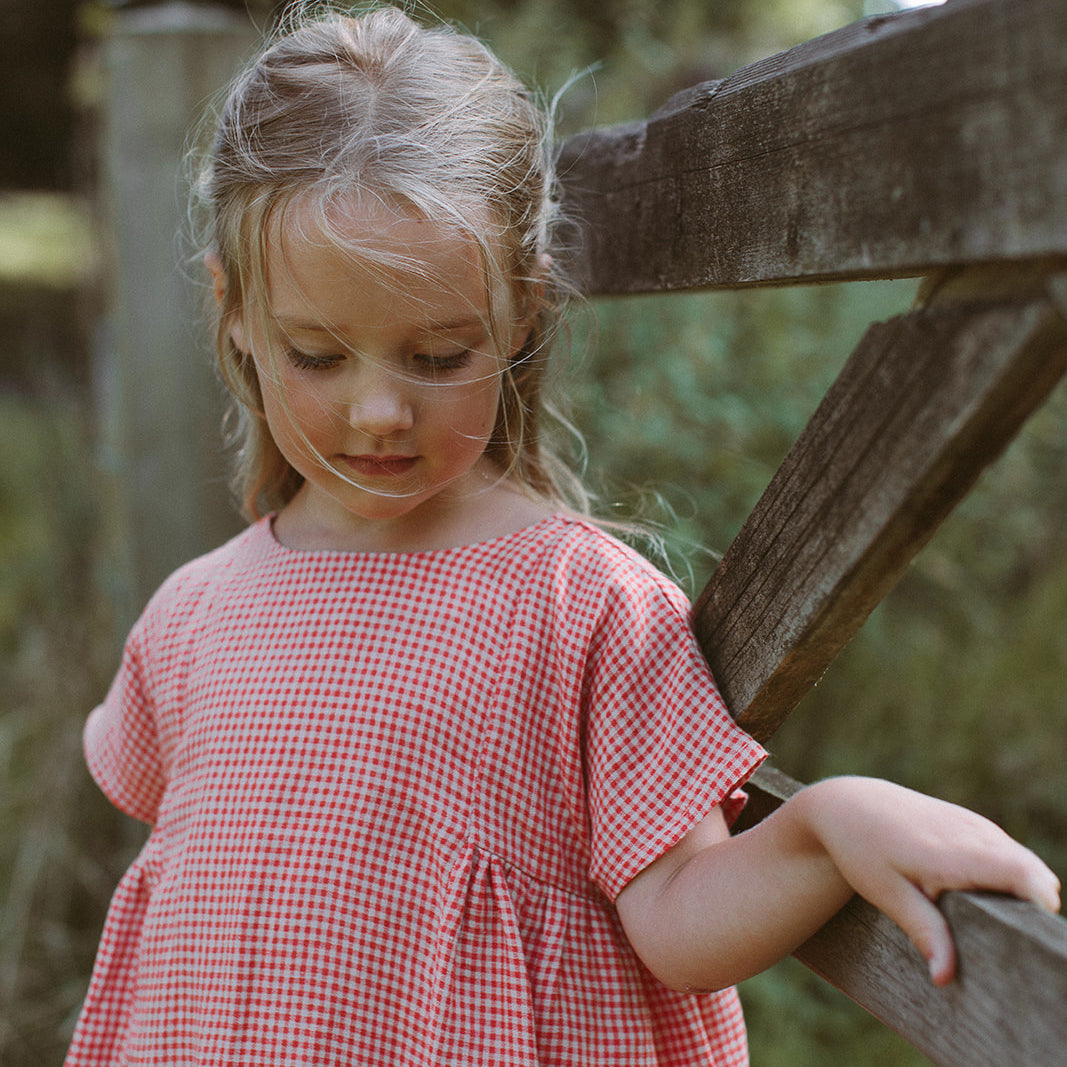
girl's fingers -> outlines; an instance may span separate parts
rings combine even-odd
[[[1060,912],[1061,902],[1061,886],[1058,877],[1038,857],[1033,856],[1034,863],[1029,866],[1019,881],[1019,885],[1010,891],[1022,899],[1028,900],[1054,914]]]
[[[926,958],[934,984],[945,985],[956,973],[956,954],[949,926],[935,903],[945,891],[993,891],[1012,895],[1057,913],[1060,906],[1060,885],[1056,876],[1039,857],[987,819],[971,811],[877,779],[831,779],[808,788],[805,814],[817,838],[850,886],[897,923]]]
[[[949,925],[936,904],[914,885],[903,878],[891,900],[883,900],[879,908],[899,926],[920,952],[927,964],[931,979],[936,986],[944,986],[953,980],[956,970],[956,950]]]
[[[880,894],[879,908],[899,925],[927,961],[931,979],[936,986],[946,986],[956,975],[957,955],[950,927],[936,903],[941,892],[951,890],[990,890],[1013,895],[1055,913],[1060,909],[1060,880],[1034,853],[1012,842],[1014,854],[1002,863],[983,866],[978,877],[961,876],[955,881],[925,888],[902,875],[892,890]]]
[[[935,986],[942,987],[949,984],[954,978],[956,973],[956,955],[955,946],[949,934],[945,943],[938,942],[927,957],[927,964],[931,980]]]
[[[1060,883],[1056,875],[1035,853],[1013,840],[997,828],[991,828],[996,837],[988,850],[968,858],[968,862],[957,869],[950,866],[946,872],[921,873],[916,881],[929,897],[936,898],[941,892],[955,889],[1000,892],[1032,903],[1054,913],[1060,909]]]

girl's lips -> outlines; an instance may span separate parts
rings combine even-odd
[[[411,470],[417,461],[417,457],[393,455],[387,456],[359,455],[343,455],[341,460],[355,471],[366,476],[375,476],[398,477],[407,473]]]

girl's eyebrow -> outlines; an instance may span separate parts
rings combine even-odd
[[[485,320],[479,315],[473,314],[440,321],[428,321],[418,327],[429,332],[451,333],[482,326]],[[277,325],[286,331],[325,333],[332,334],[336,331],[316,320],[307,320],[300,318],[290,318],[283,314],[276,314],[274,318]]]
[[[296,319],[290,319],[283,315],[279,315],[275,314],[274,318],[277,325],[288,331],[311,332],[321,332],[326,333],[331,332],[328,327],[324,326],[319,322]]]
[[[457,331],[468,328],[484,325],[484,319],[481,315],[474,314],[436,322],[431,322],[427,324],[430,329],[445,332]]]

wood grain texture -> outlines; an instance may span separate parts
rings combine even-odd
[[[572,265],[580,284],[590,294],[925,274],[935,267],[961,262],[997,261],[1067,253],[1067,6],[1060,0],[955,0],[941,7],[872,18],[680,95],[647,121],[580,134],[563,145],[559,164],[567,208],[583,230],[583,244]]]
[[[923,959],[896,925],[867,903],[856,897],[794,955],[907,1039],[937,1063],[952,1067],[1002,1067],[1007,1064],[1025,1064],[1029,1067],[1058,1067],[1064,1063],[1064,1036],[1067,1031],[1067,922],[1030,904],[991,894],[949,893],[939,902],[951,926],[959,957],[959,978],[950,986],[939,990],[930,983]],[[801,786],[772,768],[762,769],[748,788],[752,796],[748,825],[769,813]]]
[[[966,298],[925,308],[870,328],[735,539],[693,609],[696,631],[728,704],[741,725],[763,741],[773,733],[899,577],[912,558],[1067,369],[1067,325],[1049,295],[982,302],[960,277],[955,279]]]

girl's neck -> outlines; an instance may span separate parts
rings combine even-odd
[[[483,542],[511,534],[535,524],[555,513],[557,509],[527,496],[509,480],[497,479],[478,491],[457,499],[441,500],[436,508],[419,508],[417,514],[382,520],[368,519],[345,512],[306,483],[273,522],[274,537],[287,548],[303,551],[341,551],[375,553],[414,553],[459,547]]]

